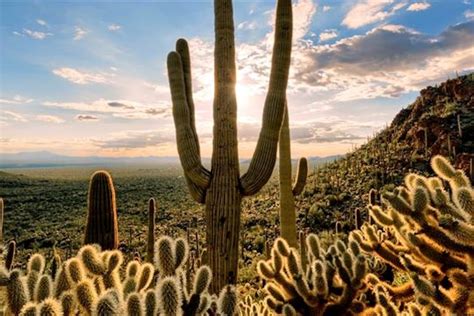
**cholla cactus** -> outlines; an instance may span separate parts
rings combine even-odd
[[[438,310],[442,313],[455,313],[459,315],[474,314],[474,191],[469,180],[462,171],[454,169],[446,159],[436,155],[432,160],[432,166],[437,176],[428,178],[414,174],[408,174],[405,178],[405,185],[397,188],[394,192],[383,194],[383,206],[369,205],[370,215],[383,230],[374,225],[364,225],[361,231],[356,231],[351,234],[351,239],[357,241],[364,251],[378,256],[395,269],[409,274],[412,280],[397,287],[383,283],[388,293],[395,299],[403,300],[412,299],[416,296],[424,310]],[[372,276],[369,281],[374,284],[379,284],[380,280]],[[443,186],[443,180],[449,184],[450,192]]]
[[[0,286],[7,287],[7,301],[8,315],[95,315],[134,315],[154,316],[159,312],[164,315],[204,315],[209,308],[212,300],[208,292],[212,276],[210,268],[206,266],[199,267],[194,276],[188,277],[184,266],[188,259],[188,246],[185,240],[181,238],[174,240],[168,237],[162,237],[157,244],[157,269],[159,273],[155,276],[155,267],[152,263],[128,262],[126,269],[121,269],[123,262],[123,254],[117,250],[102,251],[98,245],[87,245],[82,247],[76,256],[62,263],[53,279],[45,270],[45,258],[39,254],[32,255],[27,265],[26,275],[17,269],[10,272],[4,267],[0,267]],[[228,292],[223,301],[232,303],[225,305],[225,311],[232,310],[231,306],[236,299],[235,290]],[[192,280],[192,285],[188,286],[187,280]]]
[[[257,315],[264,316],[268,316],[272,315],[272,314],[266,305],[261,301],[254,301],[254,299],[249,295],[243,300],[239,302],[239,316],[252,316]]]
[[[275,241],[272,251],[272,259],[265,261],[259,261],[258,270],[260,276],[268,281],[265,288],[268,294],[265,300],[267,305],[272,311],[289,315],[341,315],[350,311],[360,311],[363,307],[363,303],[356,300],[358,294],[364,290],[364,281],[367,271],[367,263],[357,243],[353,242],[348,245],[339,240],[325,251],[321,247],[317,235],[309,234],[306,239],[307,251],[307,268],[303,270],[301,257],[295,248],[290,248],[286,241],[280,238]]]

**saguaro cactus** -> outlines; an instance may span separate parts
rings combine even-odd
[[[2,198],[0,198],[0,242],[4,241],[3,240],[3,230],[4,212],[4,202]]]
[[[156,208],[155,203],[156,205],[155,200],[154,198],[150,198],[148,204],[148,222],[147,243],[147,255],[146,260],[151,263],[153,262],[155,255],[154,248],[155,250],[155,212]]]
[[[107,171],[97,171],[92,175],[89,186],[88,199],[88,213],[84,243],[87,244],[99,244],[104,250],[117,249],[118,245],[118,226],[116,205],[115,198],[115,192],[111,176]]]
[[[290,245],[292,247],[297,247],[297,235],[296,222],[295,201],[295,197],[301,193],[305,185],[306,181],[308,166],[307,161],[304,157],[299,160],[296,178],[294,183],[292,186],[292,169],[291,152],[288,107],[286,105],[283,122],[280,130],[279,145],[279,161],[280,195],[280,231],[281,237],[285,239]]]
[[[213,3],[215,8],[214,125],[213,152],[211,163],[211,170],[207,170],[201,163],[199,144],[195,126],[191,81],[190,59],[188,45],[184,39],[177,40],[176,49],[168,55],[168,72],[173,104],[173,114],[175,123],[178,151],[184,172],[191,194],[195,200],[206,205],[207,237],[207,246],[209,263],[214,273],[211,291],[217,294],[226,283],[235,283],[237,274],[240,217],[242,197],[256,194],[270,178],[275,164],[278,139],[285,106],[286,92],[290,62],[292,38],[292,11],[291,0],[278,0],[276,16],[275,39],[274,43],[269,88],[263,112],[262,129],[247,173],[241,177],[239,170],[237,131],[237,109],[235,88],[236,74],[233,13],[232,0],[217,0]]]

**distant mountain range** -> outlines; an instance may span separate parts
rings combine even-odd
[[[38,151],[36,152],[23,152],[8,154],[0,153],[0,168],[6,169],[9,168],[32,168],[49,167],[72,166],[92,166],[129,165],[152,164],[160,165],[167,164],[179,164],[179,158],[167,156],[161,157],[156,156],[136,157],[108,157],[92,156],[82,157],[61,155],[45,151]],[[318,157],[309,157],[310,165],[312,166],[335,160],[341,156]],[[210,162],[210,158],[203,158],[203,164],[208,165]],[[248,159],[241,159],[244,165],[251,161]]]

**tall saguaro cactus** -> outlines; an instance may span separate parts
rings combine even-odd
[[[217,293],[226,283],[235,283],[237,274],[241,202],[242,197],[252,195],[258,192],[270,178],[275,164],[279,132],[284,112],[291,53],[292,35],[292,11],[291,0],[278,0],[276,15],[275,37],[269,87],[264,106],[262,128],[248,171],[240,177],[239,166],[237,132],[237,108],[235,88],[236,82],[236,71],[232,0],[214,0],[215,19],[214,106],[214,132],[211,170],[207,170],[201,163],[199,143],[195,127],[194,106],[192,95],[190,57],[187,43],[184,39],[177,40],[176,49],[168,55],[168,72],[172,98],[178,150],[181,162],[190,191],[195,200],[206,205],[207,242],[208,260],[214,275],[211,291]]]
[[[301,193],[305,185],[307,176],[308,166],[306,158],[301,158],[298,163],[298,167],[295,181],[292,186],[292,170],[291,151],[290,138],[289,121],[288,108],[286,107],[283,121],[280,132],[279,141],[279,166],[280,200],[280,236],[287,241],[291,247],[297,248],[297,235],[296,222],[295,197]]]
[[[84,243],[87,244],[99,244],[103,250],[118,249],[118,225],[116,205],[115,192],[111,176],[107,171],[96,171],[92,176],[89,184],[88,201],[88,213]]]

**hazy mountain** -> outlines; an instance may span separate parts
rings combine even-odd
[[[163,157],[152,156],[140,157],[118,157],[114,158],[110,157],[91,156],[83,157],[61,155],[45,151],[39,151],[35,152],[22,152],[10,154],[0,154],[0,168],[24,168],[45,167],[68,166],[106,165],[126,165],[149,164],[179,164],[179,157],[171,157],[167,156]],[[309,157],[310,167],[337,159],[340,156],[316,157]],[[210,158],[203,158],[203,164],[210,165]],[[250,162],[249,158],[240,160],[244,166]]]

